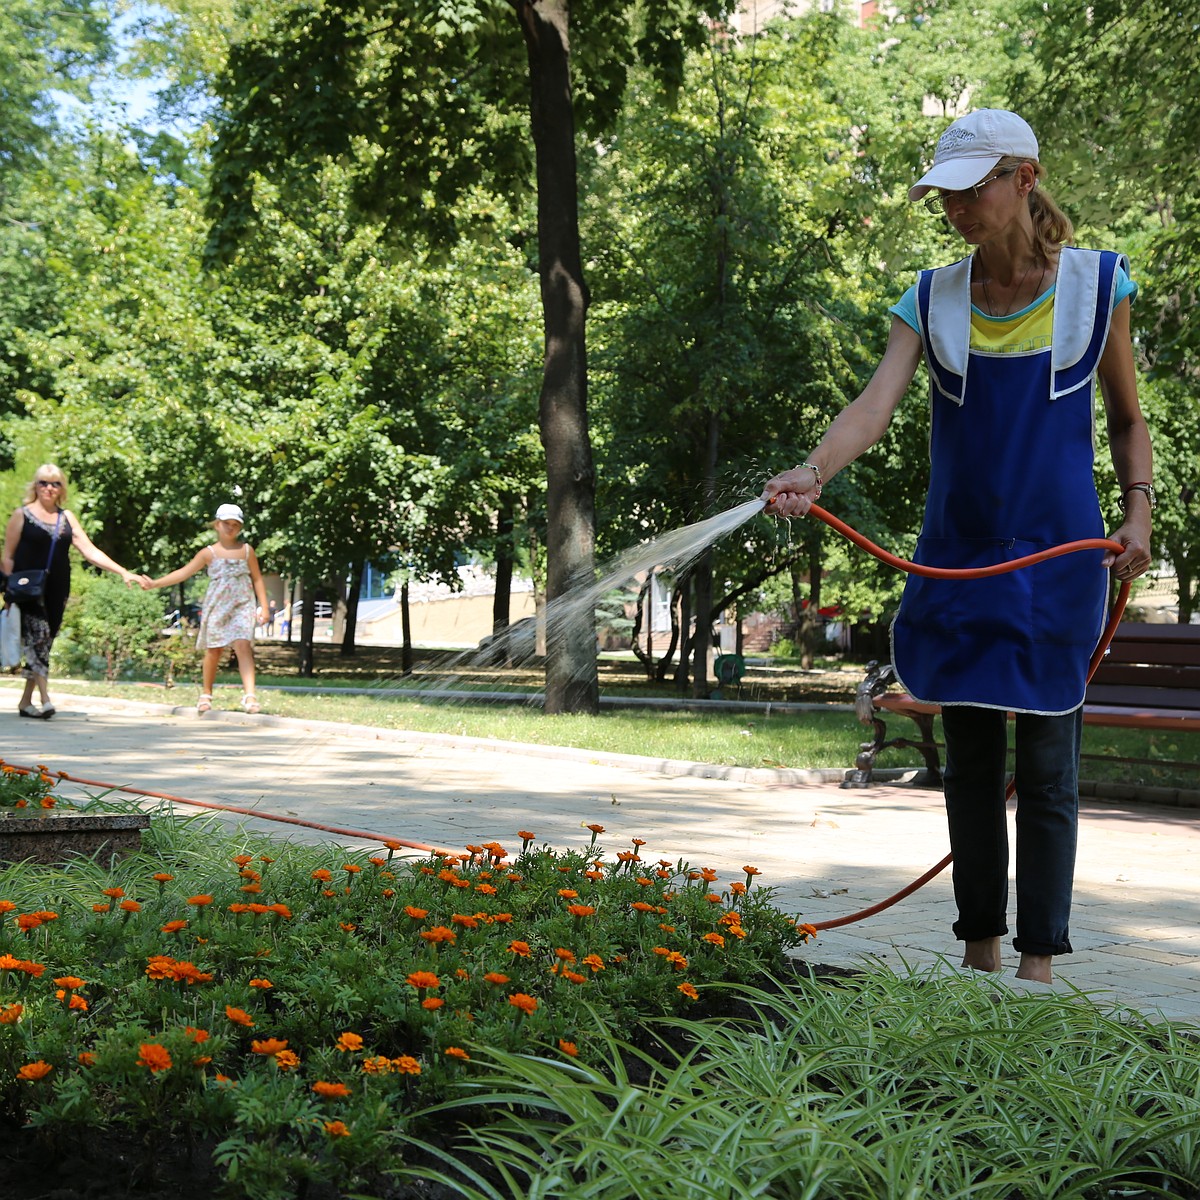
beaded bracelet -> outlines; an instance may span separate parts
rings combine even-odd
[[[805,461],[799,465],[799,469],[808,469],[812,471],[816,478],[816,491],[819,496],[823,488],[823,482],[820,468],[809,461]]]

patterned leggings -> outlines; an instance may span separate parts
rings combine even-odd
[[[54,639],[49,622],[46,616],[27,607],[21,611],[21,643],[26,665],[21,670],[19,675],[28,680],[37,674],[46,678],[49,674],[49,660],[51,648]]]

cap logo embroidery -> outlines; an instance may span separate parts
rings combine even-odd
[[[960,150],[964,146],[976,140],[976,134],[968,129],[953,126],[942,135],[937,145],[935,158],[939,158]]]

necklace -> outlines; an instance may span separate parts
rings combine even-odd
[[[997,312],[991,300],[985,276],[981,281],[989,315],[995,317],[1005,317],[1016,311],[1019,306],[1015,305],[1003,313]],[[1031,262],[1025,270],[1013,294],[1014,301],[1019,297],[1032,266]],[[1042,270],[1035,288],[1033,298],[1037,297],[1040,293],[1047,268],[1047,264],[1043,264]]]

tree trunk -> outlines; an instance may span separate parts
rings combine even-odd
[[[686,694],[688,682],[688,663],[689,653],[692,643],[692,601],[693,577],[690,570],[676,585],[679,600],[680,655],[675,677],[676,688],[681,696]]]
[[[355,655],[356,643],[357,617],[365,563],[360,561],[352,565],[347,591],[344,600],[344,612],[340,656],[351,657]]]
[[[315,590],[306,581],[300,581],[298,587],[302,609],[302,616],[299,649],[299,676],[304,677],[312,677],[314,673],[315,596]]]
[[[540,434],[547,460],[547,497],[548,613],[545,712],[599,712],[599,697],[593,611],[571,612],[564,599],[575,589],[584,589],[594,582],[594,472],[588,428],[585,322],[589,297],[582,270],[579,241],[574,118],[570,74],[568,0],[513,0],[527,48],[531,83],[531,124],[536,156],[539,263],[545,345],[544,369],[539,411]]]
[[[409,599],[409,584],[406,579],[401,585],[400,592],[400,602],[402,629],[402,673],[406,676],[411,675],[413,670],[413,651],[411,625],[411,617]]]
[[[497,538],[496,549],[495,590],[493,602],[493,635],[498,637],[508,630],[510,623],[511,592],[513,573],[513,513],[511,503],[505,500],[497,516]]]

